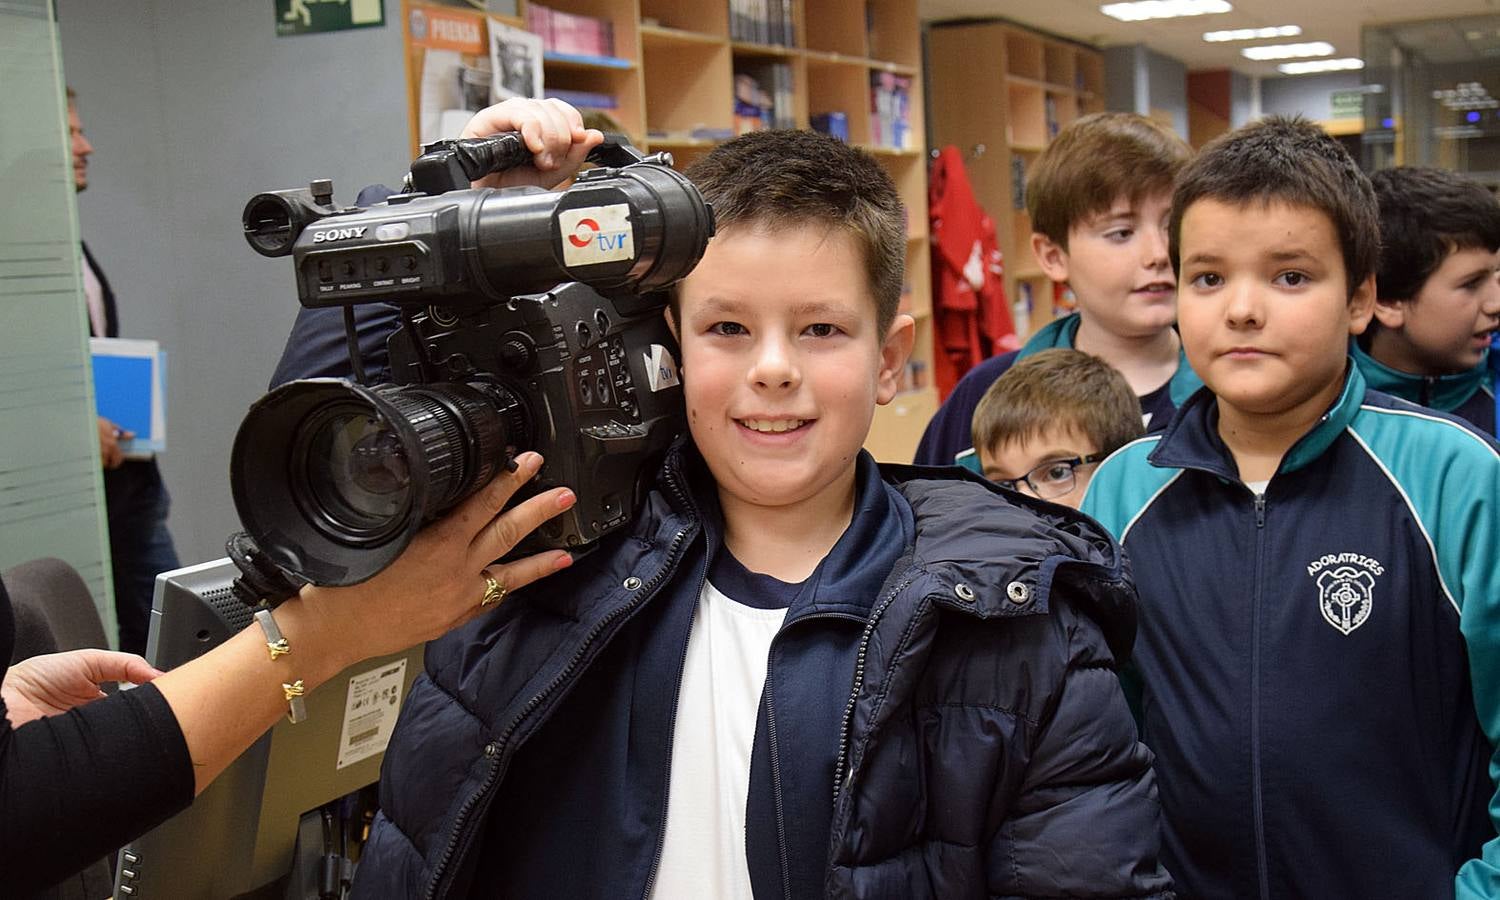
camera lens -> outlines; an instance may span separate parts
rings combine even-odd
[[[319,421],[310,421],[302,433],[308,436],[304,447],[294,456],[307,486],[308,511],[315,521],[321,519],[336,534],[374,538],[400,523],[411,503],[411,470],[399,435],[368,408],[340,404],[318,414]]]
[[[369,387],[334,379],[313,379],[285,384],[257,402],[241,425],[232,454],[231,487],[242,522],[263,552],[283,568],[314,583],[336,585],[359,583],[381,570],[401,552],[419,528],[491,480],[509,453],[527,446],[528,418],[517,395],[502,386],[488,383]]]

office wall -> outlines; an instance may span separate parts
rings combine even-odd
[[[247,405],[263,393],[297,309],[290,264],[256,256],[241,237],[240,212],[249,197],[262,190],[297,187],[316,177],[333,177],[338,201],[349,203],[362,184],[397,181],[410,160],[398,0],[385,0],[385,27],[277,38],[271,2],[132,0],[56,0],[65,79],[77,90],[85,129],[96,148],[88,190],[79,196],[80,227],[117,294],[124,336],[159,338],[169,352],[169,450],[160,461],[173,501],[171,524],[183,564],[222,556],[223,539],[237,527],[227,481],[229,449]]]
[[[1261,79],[1262,112],[1266,115],[1301,115],[1314,120],[1331,119],[1330,94],[1335,91],[1361,88],[1362,76],[1358,71],[1329,73],[1321,75],[1292,76]]]
[[[1180,135],[1187,136],[1189,131],[1186,78],[1187,74],[1185,65],[1174,58],[1148,50],[1145,55],[1148,69],[1148,83],[1149,109],[1144,112],[1160,111],[1170,114],[1174,130]]]
[[[1104,52],[1107,109],[1118,111],[1135,112],[1145,115],[1166,114],[1173,128],[1185,139],[1189,134],[1186,66],[1176,59],[1156,52],[1142,44],[1107,47]]]

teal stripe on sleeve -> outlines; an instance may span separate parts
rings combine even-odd
[[[1500,749],[1500,450],[1460,424],[1422,412],[1365,405],[1348,428],[1401,492],[1430,546],[1445,592],[1459,614],[1459,626],[1468,651],[1476,713],[1492,745]],[[1464,863],[1456,878],[1456,900],[1500,899],[1500,838],[1492,838],[1483,848],[1481,856]],[[1492,822],[1500,831],[1500,794],[1492,794],[1489,809]],[[1489,766],[1492,781],[1500,784],[1500,753],[1498,749]]]
[[[1128,529],[1150,504],[1181,471],[1174,468],[1162,468],[1151,465],[1147,457],[1160,441],[1160,435],[1153,435],[1135,441],[1114,452],[1098,467],[1090,481],[1081,505],[1081,511],[1095,519],[1123,544]]]

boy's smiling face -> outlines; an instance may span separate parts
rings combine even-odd
[[[1345,374],[1348,336],[1363,332],[1373,312],[1374,279],[1369,277],[1350,298],[1342,249],[1331,218],[1318,209],[1278,201],[1241,205],[1201,198],[1185,209],[1181,222],[1179,328],[1189,363],[1221,401],[1243,415],[1274,416],[1314,403],[1330,402]]]
[[[1480,364],[1494,331],[1500,326],[1500,282],[1497,278],[1500,255],[1481,247],[1458,250],[1448,255],[1411,299],[1378,302],[1375,315],[1383,327],[1377,334],[1382,360],[1402,371],[1420,375],[1441,375],[1466,371]]]
[[[679,288],[675,329],[681,343],[683,384],[691,433],[725,497],[751,505],[782,507],[817,500],[837,501],[852,487],[854,462],[867,436],[876,405],[891,401],[914,338],[912,318],[900,315],[886,336],[877,334],[876,312],[859,246],[850,233],[808,224],[767,229],[748,224],[721,231],[710,243],[701,261]]]
[[[1167,222],[1171,201],[1171,190],[1148,194],[1133,204],[1127,196],[1119,197],[1109,209],[1071,226],[1066,250],[1040,234],[1033,236],[1033,251],[1049,279],[1068,282],[1075,292],[1080,310],[1107,332],[1126,338],[1150,338],[1172,325],[1175,317],[1176,290],[1168,252]]]

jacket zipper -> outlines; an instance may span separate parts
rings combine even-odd
[[[690,624],[688,636],[684,639],[681,650],[678,669],[678,691],[673,700],[670,720],[672,726],[667,735],[666,773],[664,781],[666,786],[661,799],[658,833],[655,850],[642,896],[643,900],[650,900],[658,876],[660,863],[663,855],[666,833],[665,829],[670,795],[670,775],[672,767],[673,749],[675,738],[675,724],[680,696],[682,672],[685,666],[686,655],[693,625]],[[700,575],[695,595],[701,597],[707,574],[708,558],[705,554],[703,570]]]
[[[863,681],[869,643],[876,625],[898,594],[911,584],[914,578],[906,578],[891,589],[872,612],[861,639],[856,660],[856,668],[849,698],[846,704],[841,723],[839,744],[833,788],[833,798],[836,812],[838,798],[847,778],[852,778],[852,762],[845,764],[850,750],[850,730],[852,726],[852,716]]]
[[[777,835],[777,842],[784,899],[791,900],[792,895],[790,883],[789,852],[786,836],[785,819],[779,760],[779,745],[776,732],[774,693],[774,672],[771,662],[774,656],[775,642],[788,627],[816,619],[839,619],[862,621],[858,616],[845,613],[817,613],[799,618],[783,627],[773,639],[772,649],[767,658],[767,677],[763,694],[766,704],[767,734]]]
[[[446,871],[458,850],[467,851],[472,835],[465,835],[465,826],[474,809],[492,790],[506,762],[507,743],[522,722],[552,693],[568,680],[593,643],[603,631],[624,614],[637,608],[655,593],[665,579],[674,571],[687,538],[696,528],[695,524],[678,530],[669,546],[666,564],[637,591],[636,598],[612,611],[595,625],[563,670],[539,692],[531,698],[494,743],[496,748],[490,768],[479,790],[467,798],[455,818],[450,839],[434,871],[424,896],[428,900],[437,898]],[[674,473],[669,469],[666,481],[671,492],[688,511],[694,508],[678,483]],[[441,895],[446,896],[447,890],[443,886]]]
[[[1260,678],[1261,612],[1264,569],[1266,502],[1263,492],[1255,495],[1254,505],[1256,529],[1256,546],[1251,639],[1252,656],[1251,715],[1252,791],[1256,862],[1260,900],[1270,900],[1268,866],[1265,836],[1261,763],[1260,714]]]

